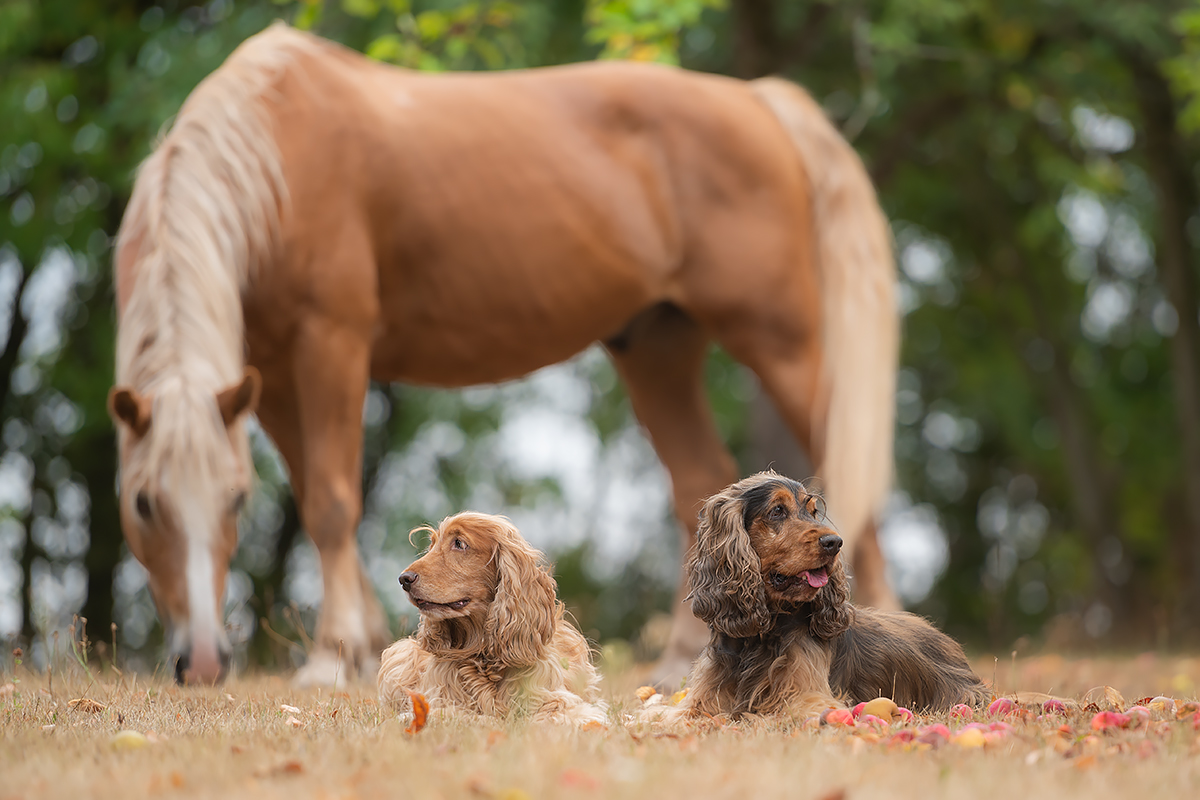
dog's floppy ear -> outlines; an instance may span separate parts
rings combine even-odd
[[[744,505],[740,492],[734,493],[728,490],[708,499],[701,511],[696,545],[688,555],[687,570],[693,613],[717,631],[736,638],[755,636],[764,631],[770,623],[759,557],[753,548],[743,521]]]
[[[810,619],[810,631],[815,638],[829,640],[843,633],[850,627],[852,616],[852,608],[850,602],[850,587],[841,556],[830,567],[828,584],[819,591],[813,601]]]
[[[558,612],[555,582],[541,565],[539,552],[526,543],[515,529],[508,525],[496,538],[496,553],[498,580],[495,596],[490,606],[485,626],[486,635],[496,657],[505,664],[514,665],[532,664],[542,659],[554,635]]]

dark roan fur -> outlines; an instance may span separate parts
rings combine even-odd
[[[823,502],[800,483],[772,472],[763,472],[735,484],[707,500],[701,512],[697,544],[686,562],[694,613],[710,625],[711,640],[694,667],[687,705],[697,712],[735,716],[747,713],[815,713],[839,702],[855,703],[885,696],[912,710],[945,710],[957,703],[980,704],[990,698],[990,691],[973,672],[960,645],[916,615],[854,606],[849,602],[849,581],[840,556],[841,541],[823,518]],[[807,574],[828,577],[824,586],[813,587]]]

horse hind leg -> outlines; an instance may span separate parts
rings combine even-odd
[[[709,340],[700,327],[678,308],[661,304],[639,315],[621,335],[608,343],[608,350],[628,390],[634,411],[671,478],[675,513],[681,523],[681,552],[685,555],[695,542],[698,509],[703,500],[736,480],[737,466],[720,438],[704,389],[703,373]],[[686,603],[687,587],[681,577],[675,600],[672,625],[667,646],[655,670],[653,682],[663,689],[676,689],[709,637],[707,626],[691,613],[690,604]]]

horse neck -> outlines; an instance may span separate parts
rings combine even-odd
[[[265,96],[299,50],[316,46],[305,37],[285,28],[274,27],[246,42],[190,95],[169,134],[141,167],[119,236],[118,296],[123,298],[118,353],[118,382],[139,386],[177,365],[194,371],[207,360],[214,370],[215,390],[241,378],[244,345],[241,295],[255,273],[277,254],[281,239],[281,213],[288,196],[282,160]]]

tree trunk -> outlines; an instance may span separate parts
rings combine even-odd
[[[733,75],[746,80],[761,77],[777,70],[776,57],[777,41],[775,29],[775,9],[774,0],[735,0],[732,10],[733,24]]]
[[[1106,605],[1116,620],[1123,608],[1118,595],[1119,589],[1100,559],[1101,546],[1110,536],[1123,543],[1120,521],[1114,506],[1113,478],[1104,469],[1096,449],[1095,425],[1090,423],[1087,403],[1069,373],[1067,348],[1055,333],[1051,316],[1042,301],[1041,288],[1024,256],[1017,253],[1012,262],[1028,298],[1037,334],[1052,347],[1053,364],[1050,370],[1048,399],[1050,411],[1058,429],[1074,515],[1089,546],[1090,566],[1095,597]],[[1018,241],[1015,230],[1010,241]]]
[[[1178,316],[1178,327],[1171,339],[1171,360],[1176,416],[1180,434],[1183,489],[1192,542],[1190,572],[1182,582],[1188,587],[1185,618],[1195,621],[1200,610],[1200,371],[1200,321],[1192,250],[1187,235],[1187,220],[1198,203],[1192,179],[1192,162],[1185,153],[1177,128],[1176,109],[1166,80],[1154,65],[1136,54],[1126,58],[1135,82],[1137,99],[1142,118],[1143,147],[1158,200],[1158,261],[1167,295]]]
[[[116,568],[120,561],[123,537],[120,529],[118,501],[114,489],[116,478],[116,432],[110,429],[99,435],[90,436],[82,449],[96,454],[81,465],[81,459],[71,459],[73,464],[82,470],[91,501],[89,517],[90,541],[84,564],[88,574],[88,593],[81,614],[87,620],[91,638],[95,641],[108,641],[114,619],[114,602],[113,581]]]

